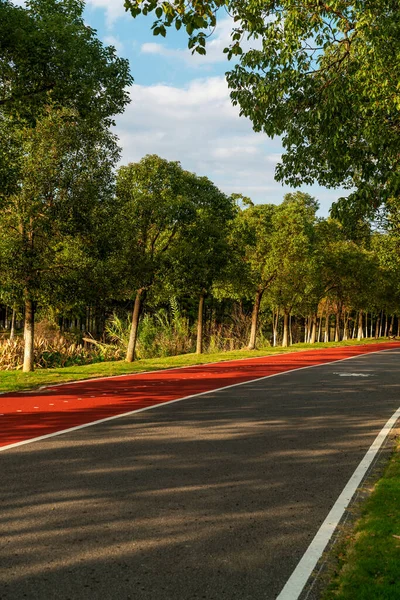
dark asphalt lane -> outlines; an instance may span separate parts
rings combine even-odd
[[[87,599],[182,600],[197,599],[268,600],[276,598],[319,527],[380,429],[400,405],[400,349],[288,373],[188,400],[3,452],[0,456],[1,469],[0,518],[0,600],[66,600]],[[362,374],[367,377],[343,376],[353,373]]]

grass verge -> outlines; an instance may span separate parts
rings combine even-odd
[[[361,342],[354,340],[343,342],[338,342],[307,344],[296,344],[288,348],[265,348],[253,351],[243,350],[198,355],[194,354],[188,354],[163,358],[146,359],[130,363],[123,361],[106,362],[80,366],[74,366],[56,369],[39,369],[32,373],[23,373],[19,371],[0,371],[0,392],[10,392],[28,389],[32,389],[42,386],[99,377],[105,377],[185,366],[239,359],[265,356],[287,352],[293,352],[311,349],[339,347],[382,342],[388,342],[387,338],[376,339],[366,339]]]
[[[381,478],[376,485],[371,495],[362,506],[361,517],[355,526],[352,533],[341,546],[337,571],[325,592],[322,596],[322,600],[399,600],[400,595],[400,444],[399,444]]]

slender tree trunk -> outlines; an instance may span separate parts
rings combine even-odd
[[[325,325],[324,342],[329,342],[330,340],[330,328],[329,324],[330,318],[329,309],[327,308],[326,312],[325,321]]]
[[[389,328],[388,333],[389,337],[392,336],[393,332],[393,315],[391,315],[390,318]]]
[[[344,318],[343,333],[343,341],[346,341],[348,338],[348,322],[349,316],[347,312],[345,310],[344,314]]]
[[[279,309],[277,309],[276,316],[276,322],[275,320],[275,316],[274,316],[273,335],[273,347],[276,347],[277,345],[277,339],[279,320]]]
[[[25,309],[24,332],[24,353],[23,372],[30,372],[34,370],[34,305],[32,300],[28,296],[25,301]]]
[[[398,314],[397,317],[397,337],[400,337],[400,320]]]
[[[255,298],[252,315],[250,338],[248,346],[248,350],[254,350],[256,347],[256,342],[258,321],[258,317],[262,298],[264,290],[259,288],[256,293]]]
[[[381,337],[382,335],[383,318],[383,311],[381,311],[380,320],[379,333],[378,337]]]
[[[317,339],[318,344],[321,340],[322,328],[322,313],[319,319],[319,320],[318,332]]]
[[[387,337],[388,331],[388,320],[389,318],[387,314],[385,314],[385,326],[384,337]]]
[[[14,340],[15,337],[16,311],[14,307],[12,311],[11,323],[10,336],[10,340]]]
[[[375,327],[375,338],[376,340],[379,336],[380,322],[380,315],[378,314]]]
[[[317,315],[315,314],[313,314],[311,318],[312,318],[311,324],[311,328],[310,343],[313,344],[316,342],[317,326]]]
[[[289,322],[289,313],[285,308],[284,312],[283,331],[282,347],[288,347],[289,343],[289,326],[288,328]]]
[[[135,358],[135,351],[137,339],[138,327],[140,314],[141,302],[142,297],[143,289],[139,289],[136,294],[133,313],[132,318],[132,322],[129,341],[126,357],[126,362],[133,362]]]
[[[358,329],[357,340],[360,341],[363,337],[363,311],[360,310],[359,312],[358,321]]]
[[[337,310],[335,316],[335,342],[341,341],[340,340],[340,310]]]
[[[371,311],[371,315],[370,330],[370,338],[373,338],[373,314]]]
[[[292,317],[290,313],[289,318],[289,345],[293,345],[292,327]]]
[[[204,304],[204,299],[205,295],[203,291],[199,296],[198,313],[197,331],[196,350],[196,354],[202,354],[203,350],[203,326]]]
[[[358,320],[358,313],[357,311],[354,319],[352,335],[352,339],[355,339],[356,333],[356,328]]]

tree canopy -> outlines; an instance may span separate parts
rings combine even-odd
[[[84,5],[83,0],[27,0],[26,8],[18,7],[8,0],[1,0],[0,6],[0,111],[32,121],[49,102],[69,108],[75,108],[83,117],[94,116],[98,118],[109,118],[121,112],[130,100],[126,88],[132,81],[127,60],[117,57],[114,48],[105,46],[96,36],[96,32],[85,24],[82,16]]]
[[[226,9],[233,19],[231,45],[225,49],[228,57],[236,56],[240,60],[227,75],[233,103],[240,106],[241,114],[250,118],[256,131],[263,131],[270,136],[281,136],[285,151],[276,171],[276,178],[294,186],[316,182],[327,187],[343,186],[352,189],[349,202],[340,205],[348,210],[374,208],[400,192],[400,156],[398,150],[400,123],[400,12],[397,0],[362,0],[355,2],[348,0],[269,0],[260,3],[256,0],[203,0],[187,3],[181,0],[159,4],[156,0],[125,0],[125,6],[133,15],[155,13],[154,34],[165,36],[169,27],[185,28],[189,38],[188,46],[195,52],[206,54],[208,29],[214,27]],[[253,49],[245,51],[242,42],[246,39],[253,40]]]

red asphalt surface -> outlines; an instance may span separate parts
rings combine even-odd
[[[317,365],[370,353],[379,350],[392,349],[400,346],[399,342],[384,343],[305,351],[180,368],[84,381],[57,386],[52,386],[39,390],[12,393],[0,396],[0,447],[31,439],[95,421],[164,403],[181,398],[272,375],[310,366]]]

